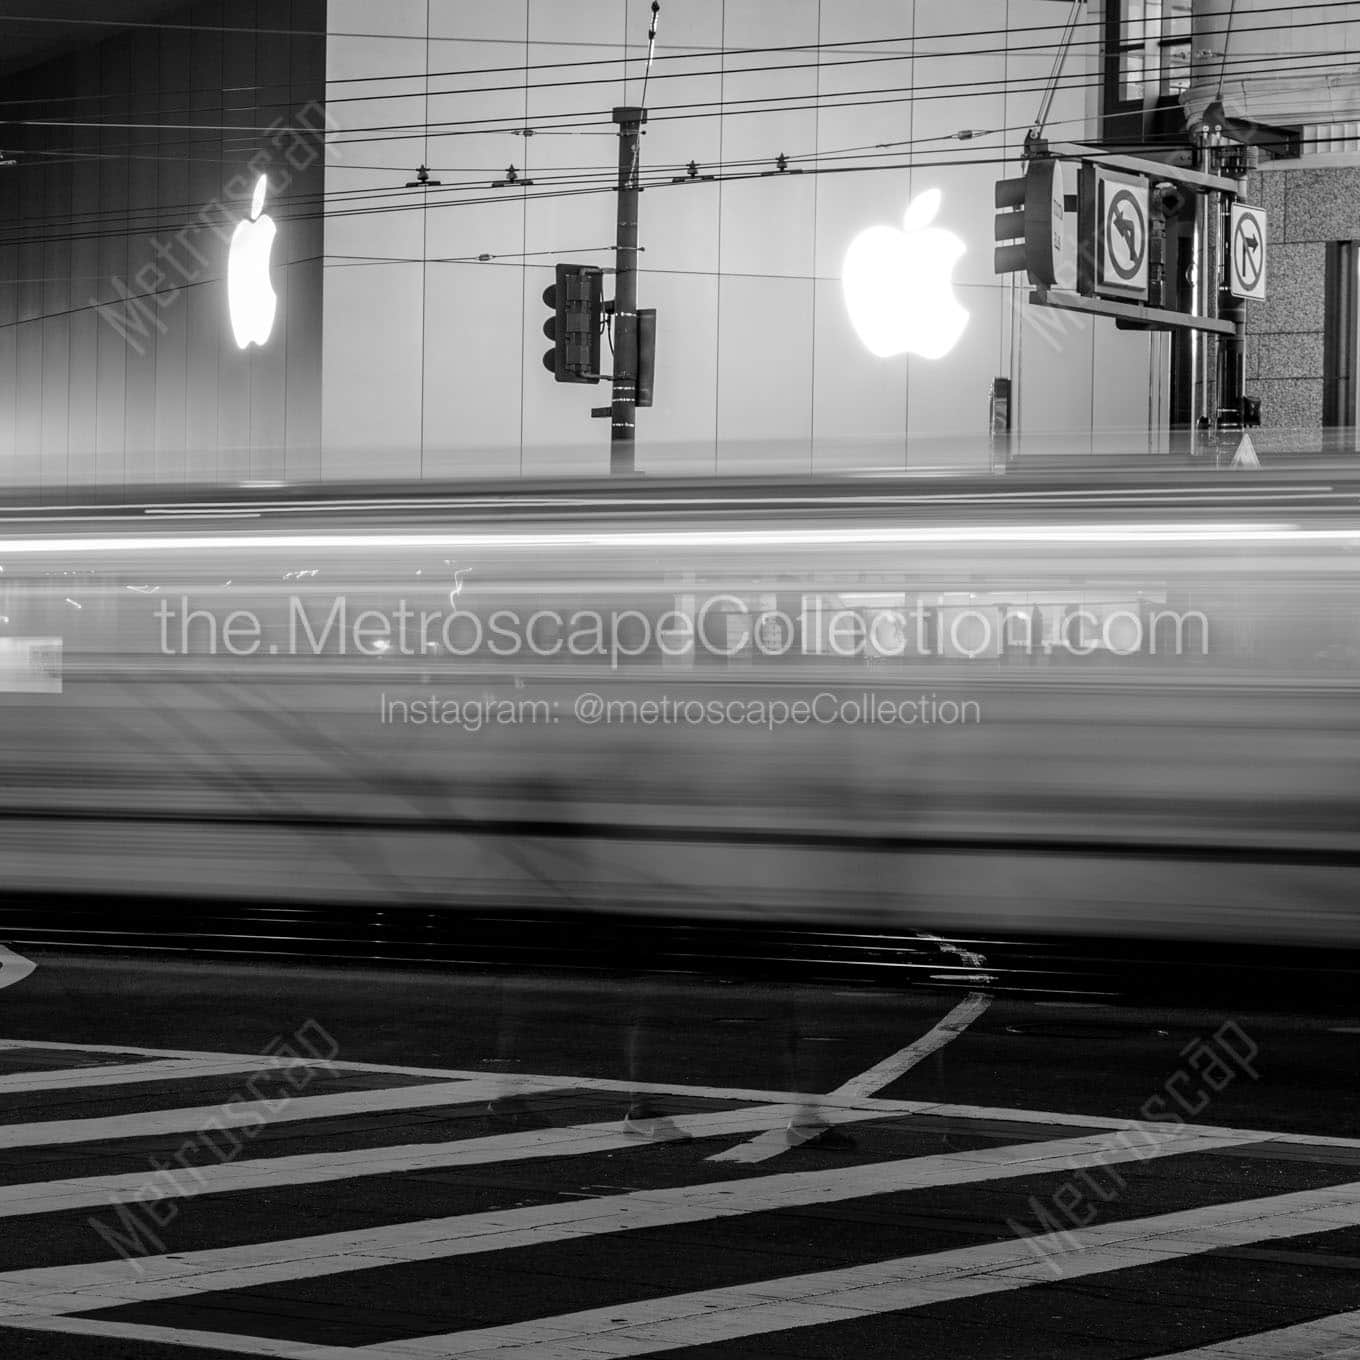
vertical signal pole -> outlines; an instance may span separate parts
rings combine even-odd
[[[648,119],[645,108],[621,107],[613,109],[613,120],[619,127],[619,176],[616,251],[616,284],[614,308],[614,345],[611,417],[611,474],[628,475],[634,473],[638,371],[637,262],[638,251],[639,175],[641,126]]]
[[[1223,268],[1223,206],[1221,193],[1211,190],[1201,195],[1197,217],[1198,254],[1196,314],[1211,319],[1219,319]],[[1220,349],[1216,333],[1200,332],[1196,334],[1195,429],[1192,439],[1192,453],[1203,456],[1216,446],[1216,436],[1219,419]],[[1199,167],[1203,173],[1216,174],[1220,173],[1220,157],[1216,135],[1210,128],[1200,128]]]

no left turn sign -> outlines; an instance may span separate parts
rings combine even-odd
[[[1146,256],[1147,232],[1142,206],[1129,189],[1119,189],[1110,196],[1105,225],[1107,258],[1112,269],[1119,278],[1127,282],[1136,279],[1144,264]]]
[[[1144,179],[1102,170],[1099,174],[1098,196],[1099,245],[1096,292],[1132,299],[1145,299],[1148,292],[1148,182]]]
[[[1229,290],[1235,297],[1263,301],[1266,297],[1266,266],[1267,244],[1266,214],[1261,209],[1234,202],[1230,211],[1229,246]]]

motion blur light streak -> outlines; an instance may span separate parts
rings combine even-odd
[[[0,550],[8,554],[120,553],[146,551],[343,550],[371,551],[398,548],[458,549],[462,550],[612,548],[622,549],[889,545],[921,543],[1028,542],[1115,544],[1257,542],[1360,542],[1360,530],[1317,530],[1294,526],[1201,525],[1127,526],[1055,526],[1040,528],[975,526],[942,528],[910,527],[787,530],[618,532],[603,534],[595,531],[531,534],[444,534],[304,535],[168,537],[139,536],[80,539],[0,539]]]
[[[1360,567],[1360,481],[1312,474],[1249,485],[1148,475],[1088,484],[1088,502],[1067,482],[1007,478],[989,498],[978,481],[656,481],[619,489],[564,484],[383,499],[375,493],[270,500],[264,523],[151,523],[136,504],[89,515],[87,534],[38,507],[10,514],[2,668],[11,718],[0,835],[11,887],[202,896],[204,863],[231,865],[215,882],[242,898],[367,907],[582,909],[909,930],[1049,930],[1088,935],[1360,941],[1354,874],[1360,869],[1360,733],[1352,715],[1360,626],[1351,603]],[[666,729],[646,715],[716,703],[796,704],[839,686],[896,704],[924,693],[977,704],[986,721],[958,728],[787,727],[776,737],[723,724]],[[460,702],[526,703],[549,722],[430,735],[380,722],[380,695],[412,693]],[[593,693],[625,717],[598,725],[575,704]],[[1138,862],[1138,894],[1107,869],[1110,854]],[[569,835],[592,849],[565,866],[559,848]],[[1178,484],[1204,501],[1172,506],[1162,494]],[[1317,743],[1324,732],[1330,782],[1319,785]],[[233,781],[219,779],[222,751],[236,752]],[[114,720],[139,708],[147,723]]]

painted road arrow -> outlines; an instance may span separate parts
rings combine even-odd
[[[35,964],[10,950],[6,946],[0,945],[0,990],[26,979],[35,969]]]

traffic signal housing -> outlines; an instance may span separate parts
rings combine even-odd
[[[554,313],[544,324],[544,335],[554,343],[544,356],[544,364],[559,383],[596,383],[600,382],[601,338],[604,311],[603,292],[603,270],[597,266],[557,263],[556,281],[544,291],[543,300]]]
[[[655,376],[656,309],[640,309],[638,313],[638,370],[636,403],[637,407],[650,408],[653,404]]]
[[[1025,271],[1034,283],[1050,287],[1055,284],[1063,250],[1066,202],[1061,162],[1050,158],[1037,158],[1030,161],[1024,176],[997,181],[995,188],[995,233],[994,272],[999,275]]]

